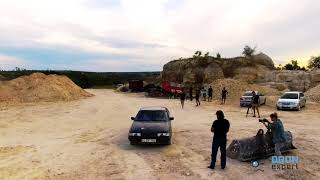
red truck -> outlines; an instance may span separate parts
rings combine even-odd
[[[167,92],[174,93],[181,93],[183,89],[183,86],[175,81],[163,80],[162,83],[162,89]]]

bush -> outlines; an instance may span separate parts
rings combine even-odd
[[[319,70],[320,66],[320,56],[316,56],[318,57],[311,57],[311,60],[310,58],[308,68],[311,69],[318,68]]]

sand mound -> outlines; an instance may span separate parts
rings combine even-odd
[[[228,94],[227,99],[235,102],[239,102],[239,98],[242,96],[245,91],[249,91],[253,90],[258,91],[268,96],[277,96],[281,93],[277,90],[269,87],[259,86],[260,85],[249,84],[245,82],[232,79],[219,79],[214,81],[211,85],[213,89],[215,99],[220,99],[221,97],[221,91],[223,87],[226,87]]]
[[[18,78],[8,81],[3,82],[0,86],[0,102],[11,103],[36,102],[45,102],[64,101],[75,100],[84,97],[88,97],[93,95],[84,90],[78,86],[71,80],[67,76],[53,75],[46,75],[42,73],[34,73],[28,76],[22,76]]]
[[[307,97],[307,99],[315,102],[320,102],[320,85],[317,86],[310,89],[305,93]]]

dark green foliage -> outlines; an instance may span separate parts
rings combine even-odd
[[[291,60],[291,62],[286,64],[287,65],[284,65],[283,69],[286,70],[306,70],[306,68],[305,67],[301,67],[298,65],[298,61],[296,60]]]
[[[53,74],[64,75],[68,77],[79,86],[83,88],[87,88],[107,86],[113,86],[117,84],[121,84],[126,83],[131,80],[143,80],[152,78],[154,79],[160,75],[160,72],[92,72],[70,71],[62,71],[40,70],[18,70],[16,71],[0,71],[0,75],[4,76],[5,78],[9,80],[14,79],[20,76],[27,75],[29,75],[36,72],[40,72],[48,75],[49,74]]]
[[[243,52],[242,53],[245,57],[249,57],[253,56],[256,50],[256,46],[255,48],[251,48],[250,46],[246,45],[244,48]]]
[[[203,54],[202,53],[201,51],[197,51],[194,53],[194,57],[199,57]]]
[[[318,57],[311,57],[311,60],[310,58],[308,68],[311,69],[317,68],[320,69],[320,56],[316,56]]]
[[[221,59],[221,54],[218,52],[216,55],[217,60],[218,59]]]

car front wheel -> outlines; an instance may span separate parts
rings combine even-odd
[[[171,138],[167,141],[166,145],[171,145],[172,144],[171,139]]]
[[[297,111],[300,111],[301,109],[300,103],[297,108]]]
[[[136,143],[132,141],[130,141],[130,145],[136,145]]]

